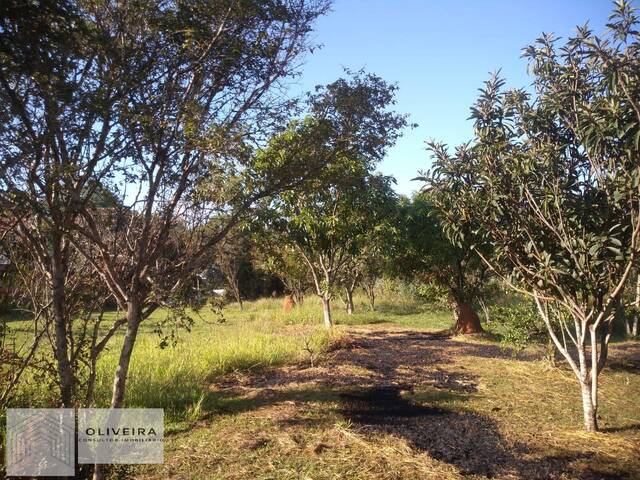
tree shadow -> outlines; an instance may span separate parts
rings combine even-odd
[[[386,386],[340,394],[340,414],[366,432],[388,434],[403,438],[415,449],[425,452],[432,458],[456,466],[462,475],[477,475],[489,478],[500,476],[533,479],[574,478],[589,480],[609,478],[622,478],[593,470],[577,471],[571,470],[570,463],[575,460],[590,458],[591,454],[579,452],[567,452],[560,455],[531,458],[533,450],[523,444],[510,445],[503,438],[495,421],[487,417],[466,411],[455,411],[438,407],[431,407],[410,402],[397,386]]]
[[[405,439],[413,449],[426,453],[431,457],[454,466],[463,474],[496,477],[545,479],[550,478],[567,478],[589,480],[612,478],[630,478],[633,474],[616,464],[610,470],[621,472],[616,476],[595,468],[608,468],[612,460],[605,456],[568,447],[555,447],[551,456],[524,444],[507,441],[501,433],[496,420],[484,415],[458,408],[454,410],[446,407],[452,403],[459,404],[477,392],[479,378],[457,362],[459,356],[515,359],[511,353],[493,344],[467,342],[446,332],[424,332],[389,330],[377,330],[366,332],[356,332],[347,339],[340,342],[314,366],[298,364],[260,371],[248,375],[240,373],[219,379],[203,403],[203,409],[213,415],[221,413],[237,413],[271,406],[270,414],[277,414],[279,408],[291,408],[288,413],[272,420],[283,428],[290,426],[331,424],[333,417],[319,414],[310,418],[295,413],[306,409],[305,405],[322,404],[334,408],[337,404],[337,412],[363,432],[388,434]],[[638,429],[640,425],[634,424],[616,429],[604,429],[608,432]],[[521,361],[538,357],[520,354]],[[580,466],[571,465],[578,460]]]
[[[640,423],[633,423],[631,424],[622,426],[614,427],[606,427],[601,429],[601,432],[606,433],[615,433],[636,430],[640,430]]]

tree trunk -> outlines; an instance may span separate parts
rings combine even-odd
[[[238,303],[240,310],[243,310],[243,304],[240,291],[239,289],[239,285],[237,277],[234,275],[228,275],[227,279],[236,301]]]
[[[240,310],[243,310],[243,303],[239,290],[240,289],[234,288],[234,294],[237,302],[239,306]]]
[[[323,312],[324,324],[325,328],[330,329],[334,326],[333,325],[331,314],[330,303],[330,299],[327,295],[323,295],[322,297]]]
[[[638,336],[638,326],[640,314],[640,272],[638,272],[638,276],[636,282],[635,302],[634,303],[635,307],[631,316],[631,319],[627,318],[628,326],[628,334],[634,337]]]
[[[142,317],[142,310],[139,302],[135,299],[128,302],[126,315],[127,321],[127,328],[124,341],[121,350],[118,365],[114,377],[112,392],[111,409],[122,408],[124,402],[126,382],[132,354],[137,334]],[[96,464],[94,467],[93,480],[103,480],[105,477],[105,466]]]
[[[365,291],[369,301],[369,304],[371,311],[375,311],[375,284],[369,284],[365,283],[364,286]]]
[[[127,317],[127,329],[123,345],[121,349],[118,366],[114,378],[112,394],[111,408],[121,408],[124,402],[125,389],[127,376],[134,345],[141,320],[141,307],[136,299],[128,302],[126,317]]]
[[[353,296],[353,289],[345,288],[346,296],[346,305],[347,313],[348,315],[352,315],[354,311]]]
[[[66,274],[65,255],[61,236],[54,234],[52,250],[51,264],[52,294],[52,309],[55,327],[55,354],[57,362],[62,407],[69,408],[73,406],[73,374],[69,357],[67,334],[67,320],[65,312],[65,280]]]
[[[460,334],[477,333],[484,332],[478,316],[469,303],[465,302],[457,302],[455,308],[456,324],[455,322],[454,331]]]
[[[581,386],[582,400],[583,404],[584,426],[585,430],[589,432],[594,432],[598,430],[597,419],[597,404],[594,405],[592,398],[592,393],[593,387],[590,381],[585,379],[580,379]],[[597,382],[596,387],[597,389]]]
[[[302,305],[304,301],[304,295],[301,290],[297,289],[292,289],[292,296],[295,304],[298,305]]]
[[[630,316],[626,316],[624,324],[625,324],[625,332],[628,337],[634,337],[638,335],[638,318],[640,315],[637,311]]]

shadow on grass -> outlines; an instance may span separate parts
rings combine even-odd
[[[426,453],[432,458],[456,466],[462,475],[478,475],[490,478],[501,476],[532,479],[567,478],[576,478],[587,480],[614,478],[625,478],[594,470],[572,471],[570,462],[581,459],[592,459],[593,454],[574,451],[538,458],[530,458],[535,452],[524,444],[509,445],[502,436],[494,420],[472,412],[460,411],[414,403],[401,394],[401,389],[393,386],[386,386],[342,394],[340,412],[344,417],[366,432],[387,434],[404,438],[413,448]]]
[[[452,355],[514,358],[496,345],[465,342],[444,332],[415,332],[378,330],[354,335],[314,367],[295,365],[254,372],[250,375],[240,373],[219,379],[214,390],[207,392],[200,403],[201,417],[213,421],[220,415],[236,414],[268,408],[260,412],[261,418],[267,416],[276,429],[293,426],[329,428],[335,424],[335,414],[349,421],[357,433],[363,436],[382,434],[403,438],[414,450],[456,467],[461,474],[491,478],[496,477],[539,479],[567,478],[589,480],[633,477],[632,466],[621,465],[605,454],[581,451],[567,446],[554,447],[550,452],[504,439],[495,419],[459,406],[476,394],[479,379],[460,365],[453,365]],[[605,433],[640,429],[640,423],[606,429]]]
[[[615,433],[635,430],[639,430],[640,432],[640,423],[633,423],[628,425],[616,427],[609,427],[603,428],[602,427],[601,432],[608,433]]]
[[[31,320],[34,316],[29,312],[22,310],[18,310],[13,309],[0,312],[0,321],[9,324],[15,322]]]

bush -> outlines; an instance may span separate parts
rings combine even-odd
[[[516,352],[524,350],[529,344],[541,344],[546,343],[547,337],[547,328],[537,311],[532,301],[522,301],[508,306],[495,306],[491,308],[491,314],[492,322],[498,325],[502,337],[501,341],[505,347],[509,347],[515,350]]]

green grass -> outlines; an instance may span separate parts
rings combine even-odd
[[[447,328],[451,321],[451,313],[431,312],[414,302],[382,297],[375,312],[370,312],[364,298],[356,295],[356,315],[347,315],[339,299],[333,301],[333,316],[337,327],[334,333],[327,332],[322,326],[322,315],[320,302],[315,296],[308,296],[302,306],[296,306],[290,314],[283,311],[281,299],[263,299],[245,303],[243,311],[234,304],[227,305],[220,314],[207,307],[191,314],[194,324],[190,331],[179,331],[176,345],[160,349],[160,338],[155,331],[157,326],[168,314],[159,310],[142,324],[132,358],[127,386],[126,405],[132,407],[149,407],[164,408],[169,425],[195,419],[207,412],[216,409],[216,404],[207,393],[206,385],[217,376],[236,371],[252,371],[293,362],[308,361],[311,355],[317,356],[327,347],[333,335],[339,335],[341,325],[361,325],[383,322],[393,322],[408,326],[435,329]],[[12,406],[46,407],[56,404],[54,385],[39,378],[32,372],[26,372]],[[122,332],[116,335],[98,362],[96,386],[96,406],[108,406],[112,381],[123,336]],[[28,340],[29,320],[22,317],[12,317],[8,324],[11,331],[15,333],[17,345]]]

